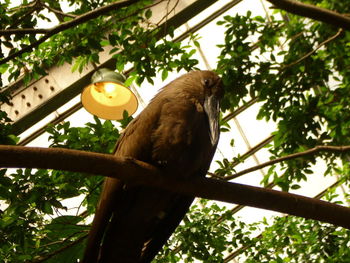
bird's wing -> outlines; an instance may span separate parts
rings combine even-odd
[[[115,210],[119,210],[118,204],[120,204],[124,201],[121,198],[125,199],[124,194],[124,183],[116,178],[106,178],[104,182],[100,198],[92,225],[90,231],[83,259],[83,263],[96,263],[99,257],[100,251],[100,245],[112,215]],[[117,143],[115,149],[115,156],[121,156],[125,157],[127,156],[139,159],[139,160],[148,161],[150,143],[147,139],[147,133],[149,133],[152,128],[151,124],[158,121],[151,119],[147,121],[143,120],[139,122],[139,118],[144,119],[141,115],[133,120],[122,134]],[[145,132],[137,132],[142,129]],[[152,123],[149,125],[145,124],[147,123]]]
[[[96,210],[94,218],[89,234],[84,256],[83,263],[96,263],[99,255],[100,245],[102,239],[107,225],[112,214],[113,210],[113,201],[119,198],[115,197],[121,192],[120,190],[124,184],[120,180],[112,178],[106,178],[103,186],[103,190],[101,194],[100,200]]]
[[[185,196],[177,196],[175,203],[171,208],[171,210],[165,217],[158,225],[155,229],[151,239],[145,243],[142,252],[140,263],[146,263],[151,262],[161,249],[170,237],[180,223],[187,212],[194,199],[193,197]]]
[[[113,178],[106,178],[104,182],[103,187],[99,201],[96,210],[92,225],[90,229],[86,247],[84,252],[83,263],[96,263],[98,259],[99,255],[100,248],[100,244],[109,221],[111,216],[113,212],[115,202],[121,194],[121,190],[124,184],[123,182],[117,179]],[[123,141],[124,134],[122,134],[118,141],[116,145],[116,151],[118,148],[118,146],[122,140]]]
[[[83,259],[83,263],[96,263],[99,257],[100,245],[112,215],[114,211],[118,209],[117,204],[121,203],[121,197],[123,194],[124,183],[118,179],[114,178],[106,178],[104,182],[101,194],[92,225],[90,230],[88,239]],[[137,117],[130,123],[117,142],[115,149],[115,156],[128,156],[132,157],[139,156],[138,159],[147,161],[147,154],[149,146],[149,142],[140,139],[145,135],[137,132],[137,130],[144,129],[145,133],[150,127],[144,127],[144,121],[137,121],[141,117]]]

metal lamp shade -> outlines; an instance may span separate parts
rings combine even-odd
[[[123,113],[125,109],[130,116],[137,110],[138,102],[136,97],[131,90],[123,85],[125,78],[120,74],[108,69],[99,69],[92,75],[92,83],[83,90],[81,97],[82,103],[85,109],[92,114],[102,119],[117,120],[123,119]]]

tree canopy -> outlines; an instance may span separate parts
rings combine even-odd
[[[225,95],[222,105],[221,132],[232,132],[229,121],[237,114],[237,110],[258,102],[260,106],[256,119],[275,122],[276,129],[262,146],[266,146],[272,157],[266,175],[261,178],[261,185],[268,188],[276,187],[284,191],[300,188],[302,182],[323,174],[315,174],[313,168],[321,163],[326,164],[324,176],[337,176],[337,182],[316,197],[347,206],[348,195],[338,196],[337,187],[348,187],[350,172],[347,153],[350,139],[350,59],[349,4],[345,1],[326,0],[280,1],[270,0],[277,8],[270,17],[254,16],[249,11],[245,14],[227,13],[215,25],[225,29],[215,70],[221,75],[225,86]],[[115,70],[122,71],[132,67],[128,81],[138,83],[153,82],[157,75],[166,80],[168,72],[195,69],[199,63],[194,57],[201,40],[194,34],[182,42],[174,41],[174,28],[151,22],[152,14],[150,8],[158,3],[150,0],[94,1],[62,1],[44,0],[22,1],[18,6],[7,0],[0,6],[1,40],[0,73],[8,79],[1,78],[3,83],[10,83],[22,78],[26,84],[47,74],[52,66],[70,63],[73,71],[82,71],[89,63],[99,64],[99,55],[105,46],[112,46],[110,54],[115,60]],[[55,170],[31,169],[7,170],[3,168],[0,172],[0,257],[5,262],[77,262],[81,257],[89,227],[88,223],[95,210],[103,177]],[[230,208],[202,198],[191,209],[154,262],[228,262],[233,258],[246,262],[348,262],[350,230],[332,224],[291,216],[277,217],[272,221],[245,223],[235,216],[235,212],[243,207]],[[121,131],[131,119],[128,115],[119,123],[96,119],[82,127],[74,127],[68,122],[47,126],[50,146],[111,154]],[[236,173],[235,167],[246,160],[251,153],[217,160],[219,167],[208,176],[228,181],[248,172]],[[20,139],[11,130],[12,123],[5,111],[0,111],[0,145],[16,145]],[[68,201],[77,198],[80,202],[74,215],[66,215]],[[1,103],[11,103],[11,95],[3,84],[0,95]]]

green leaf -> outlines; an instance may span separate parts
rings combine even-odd
[[[148,19],[150,19],[152,15],[152,13],[151,9],[147,9],[145,13],[145,17]]]
[[[44,213],[52,215],[53,213],[53,211],[51,203],[47,201],[46,200],[43,204],[43,205],[42,209]]]
[[[72,72],[74,72],[78,69],[80,68],[81,62],[81,58],[77,58],[74,63],[71,69]]]
[[[5,64],[0,65],[0,74],[4,74],[8,69],[10,65],[5,63]]]
[[[124,85],[128,87],[131,86],[132,83],[136,80],[137,76],[132,75],[128,77],[124,83]]]
[[[106,46],[110,45],[110,44],[109,40],[104,40],[100,41],[100,43],[101,46]]]
[[[54,218],[45,228],[48,233],[48,237],[55,239],[66,236],[69,236],[77,233],[81,233],[88,229],[90,227],[82,225],[78,225],[78,223],[82,221],[82,218],[78,216],[59,216],[61,217]]]
[[[293,184],[291,187],[291,189],[296,190],[301,188],[301,186],[297,184]]]
[[[164,81],[168,76],[168,72],[165,68],[162,72],[161,78],[162,76],[162,81]]]

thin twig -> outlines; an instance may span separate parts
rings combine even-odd
[[[50,29],[40,28],[13,28],[8,29],[1,29],[0,32],[0,36],[3,36],[17,34],[46,34],[50,32]]]
[[[70,248],[84,240],[86,237],[87,239],[88,234],[82,236],[76,240],[61,248],[43,256],[40,256],[32,261],[30,262],[33,263],[37,263],[45,261],[66,250]]]
[[[314,49],[303,56],[297,60],[291,63],[284,66],[283,66],[281,70],[284,70],[285,68],[293,66],[297,64],[313,54],[314,53],[320,48],[333,40],[339,36],[343,31],[343,30],[341,27],[337,32],[337,33],[332,36],[321,43]]]
[[[85,231],[78,231],[80,232],[76,232],[70,235],[64,239],[62,240],[58,240],[45,244],[39,247],[42,248],[48,247],[53,245],[62,244],[68,241],[72,238],[78,234],[82,233],[83,232],[87,232]],[[86,227],[85,225],[82,227]],[[74,225],[77,226],[79,225]]]
[[[10,12],[15,12],[22,9],[34,7],[38,4],[38,0],[36,0],[32,2],[25,5],[20,5],[9,9]]]
[[[221,180],[225,180],[226,177],[224,176],[219,175],[211,172],[207,172],[207,175],[213,178],[220,179]]]
[[[258,151],[259,150],[264,147],[272,141],[274,137],[274,135],[271,135],[256,145],[240,156],[239,160],[232,161],[230,165],[231,169],[232,168],[236,166]],[[207,173],[210,177],[224,180],[228,180],[233,179],[239,177],[235,175],[233,175],[233,178],[228,178],[231,176],[221,176],[214,173],[209,172]]]
[[[41,5],[52,12],[56,14],[72,18],[74,18],[78,17],[77,15],[69,14],[70,13],[65,13],[59,10],[53,8],[46,4],[42,2],[41,1]]]
[[[303,157],[308,155],[315,154],[321,151],[332,152],[345,152],[350,150],[350,146],[324,146],[320,145],[322,146],[317,146],[306,151],[292,154],[285,156],[272,160],[269,161],[256,166],[251,167],[247,169],[241,171],[231,176],[224,177],[226,178],[224,179],[229,180],[237,177],[263,168],[267,166],[270,166],[274,164],[293,159]]]
[[[93,187],[90,191],[84,198],[80,203],[78,207],[77,208],[76,216],[78,216],[78,215],[80,211],[81,206],[82,206],[84,201],[87,200],[88,197],[92,195],[94,191],[102,185],[103,181],[103,180],[101,181]]]
[[[228,114],[224,117],[222,119],[223,122],[226,122],[232,119],[248,108],[254,104],[258,101],[258,98],[256,97],[245,103],[245,104],[238,108],[234,111]]]
[[[156,23],[156,26],[160,26],[161,22],[164,20],[166,20],[167,21],[169,14],[175,10],[179,3],[179,0],[177,0],[173,7],[169,10],[171,11],[168,10],[169,8],[170,1],[168,1],[167,7],[167,11],[165,15]],[[166,29],[167,28],[163,29],[166,30]]]
[[[302,31],[294,35],[289,38],[285,39],[285,40],[281,45],[282,49],[286,44],[288,41],[289,43],[295,40],[304,34],[304,31]]]
[[[29,16],[34,12],[40,10],[41,7],[40,0],[36,0],[31,3],[27,5],[22,5],[20,6],[9,10],[10,12],[11,13],[18,10],[28,8],[29,10],[25,12],[22,16],[16,19],[13,24],[10,25],[10,28],[15,28],[22,23],[24,19],[25,19]]]

